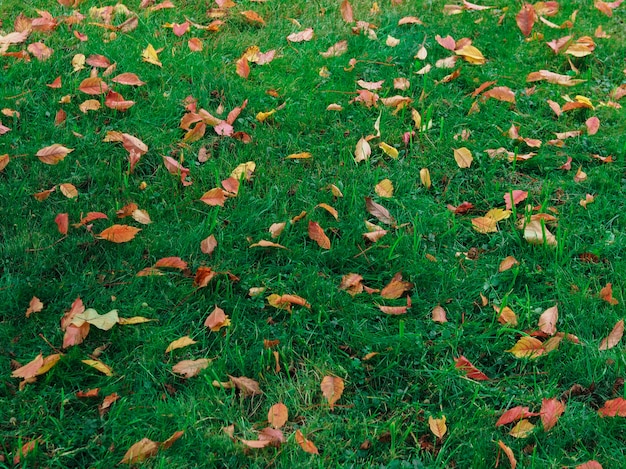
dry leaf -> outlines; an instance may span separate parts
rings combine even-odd
[[[549,246],[556,246],[557,242],[555,236],[538,220],[531,220],[524,228],[524,238],[531,244],[536,244],[543,245],[544,243]]]
[[[204,326],[215,332],[220,330],[222,327],[226,327],[230,324],[230,320],[228,316],[224,312],[221,308],[215,306],[213,311],[207,318],[204,323]]]
[[[142,462],[151,457],[155,456],[158,452],[159,448],[159,444],[147,438],[144,438],[131,446],[127,451],[119,464],[136,464]]]
[[[525,438],[529,436],[532,432],[535,426],[529,421],[524,419],[518,422],[511,430],[508,434],[516,438]]]
[[[97,95],[106,94],[109,90],[108,85],[99,77],[90,77],[85,79],[81,82],[79,86],[79,90],[84,93],[90,95]]]
[[[207,368],[212,360],[205,358],[194,360],[184,360],[179,362],[173,366],[172,371],[177,374],[182,375],[183,378],[190,378],[195,376],[199,374],[202,370]]]
[[[383,151],[383,152],[389,156],[394,159],[397,159],[399,154],[398,150],[384,142],[380,142],[379,146]]]
[[[454,158],[457,164],[461,168],[468,168],[471,166],[473,159],[471,152],[467,148],[463,147],[458,149],[453,149],[454,154]]]
[[[389,179],[384,179],[378,183],[375,187],[375,191],[378,196],[385,198],[392,198],[394,189],[393,184]]]
[[[333,376],[325,376],[322,380],[321,385],[321,389],[324,396],[328,402],[332,412],[335,403],[339,400],[343,392],[344,388],[344,382],[341,378]]]
[[[298,445],[306,452],[310,454],[315,454],[319,455],[319,451],[312,441],[306,439],[299,429],[295,433],[295,438]]]
[[[114,224],[114,225],[102,231],[100,234],[96,235],[96,239],[103,239],[115,243],[124,243],[132,240],[141,229],[126,225],[122,225]]]
[[[215,235],[210,235],[210,236],[201,241],[200,247],[202,252],[208,255],[211,255],[217,246],[217,242],[215,237],[213,236]]]
[[[243,395],[247,397],[263,394],[259,386],[259,383],[256,381],[246,377],[236,377],[228,375],[231,381],[235,386]]]
[[[599,294],[600,298],[608,303],[613,306],[619,304],[619,301],[613,297],[612,287],[612,283],[607,283],[601,290]]]
[[[297,33],[293,33],[288,36],[287,35],[287,40],[294,43],[310,41],[313,37],[313,32],[314,34],[313,28],[309,28]]]
[[[608,400],[604,403],[603,407],[597,410],[601,417],[616,417],[614,416],[626,417],[626,399],[619,397],[615,399]]]
[[[65,235],[67,234],[69,225],[69,217],[67,213],[59,213],[55,218],[55,222],[57,225],[60,234]]]
[[[543,332],[549,335],[553,335],[557,332],[556,325],[558,318],[558,306],[554,306],[549,308],[543,312],[539,319],[538,328]]]
[[[500,417],[496,423],[496,427],[508,424],[518,420],[539,415],[538,413],[534,413],[530,412],[529,407],[517,406],[504,412]]]
[[[331,244],[330,240],[324,232],[323,228],[316,222],[309,221],[308,228],[308,232],[309,238],[317,242],[320,247],[324,249],[331,249]]]
[[[43,163],[51,165],[55,165],[64,159],[66,155],[73,151],[73,149],[69,149],[59,144],[55,144],[43,148],[38,151],[36,155]]]
[[[382,222],[388,224],[395,226],[395,222],[394,218],[390,215],[389,211],[381,205],[375,202],[371,198],[367,197],[365,198],[366,206],[366,210],[372,215]]]
[[[432,320],[433,322],[444,323],[448,322],[447,320],[446,313],[445,309],[439,305],[438,305],[432,310],[431,314]]]
[[[560,401],[555,398],[550,399],[542,399],[542,404],[540,412],[541,419],[543,427],[546,432],[555,426],[558,420],[565,410],[565,405]]]
[[[520,11],[516,16],[516,20],[517,24],[521,31],[523,35],[527,37],[531,34],[532,30],[534,24],[537,19],[537,15],[532,5],[528,3],[525,3]]]
[[[363,161],[368,160],[371,155],[371,147],[368,142],[365,138],[361,138],[357,143],[355,151],[355,157],[354,159],[356,163]]]
[[[390,282],[385,286],[381,292],[381,296],[386,299],[396,299],[400,298],[403,294],[411,290],[414,286],[412,282],[403,281],[401,273],[396,273]]]
[[[426,189],[430,189],[431,185],[431,179],[429,170],[426,168],[422,168],[420,171],[420,180],[422,184]]]
[[[518,358],[525,358],[534,359],[542,355],[545,351],[542,342],[537,339],[533,337],[525,336],[520,338],[513,348],[506,351],[511,353]]]
[[[503,272],[511,269],[513,266],[521,264],[512,256],[508,256],[504,259],[503,259],[499,265],[498,272]]]
[[[486,381],[490,379],[483,373],[479,370],[465,357],[462,355],[458,358],[454,358],[455,364],[455,368],[462,371],[466,373],[467,378],[479,381]]]
[[[607,337],[603,339],[599,347],[599,350],[607,350],[612,348],[616,346],[621,340],[623,336],[624,330],[624,320],[622,319],[617,322],[612,330]]]
[[[288,410],[286,406],[282,403],[278,403],[273,405],[270,409],[268,413],[268,422],[276,429],[280,428],[285,425],[288,420]]]
[[[343,19],[345,22],[350,23],[354,22],[354,19],[353,10],[349,0],[343,0],[340,7],[340,11]]]
[[[89,366],[106,375],[107,376],[112,376],[113,372],[111,368],[110,367],[99,360],[95,360],[88,359],[84,360],[80,360],[84,363]]]
[[[158,57],[158,53],[150,43],[142,52],[142,61],[153,64],[162,67],[162,63],[160,61]]]
[[[30,300],[29,306],[27,309],[25,314],[28,319],[32,313],[36,313],[39,312],[43,310],[44,305],[36,296],[32,296],[34,297]]]
[[[170,352],[176,349],[183,348],[194,344],[198,342],[194,340],[188,336],[184,336],[171,342],[166,349],[165,352],[166,353]]]
[[[11,377],[27,379],[34,378],[41,367],[43,366],[44,362],[43,355],[40,353],[37,357],[27,364],[17,369],[12,372]]]
[[[515,458],[512,450],[500,440],[498,440],[498,445],[504,452],[509,460],[510,465],[512,469],[516,469],[517,464],[517,460]]]
[[[437,438],[441,439],[447,432],[446,417],[442,415],[442,418],[436,419],[429,415],[428,423],[429,421],[429,427],[431,431]]]
[[[80,313],[75,314],[70,324],[80,328],[84,323],[88,323],[102,330],[110,330],[113,326],[119,322],[118,311],[116,310],[112,310],[105,314],[99,315],[96,310],[89,308]]]

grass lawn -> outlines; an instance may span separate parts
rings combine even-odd
[[[121,462],[155,468],[253,467],[379,467],[383,468],[556,467],[614,468],[623,464],[626,429],[624,322],[626,104],[626,5],[578,0],[530,4],[509,0],[480,1],[487,9],[462,1],[356,0],[158,1],[1,0],[0,13],[0,468],[109,468]]]

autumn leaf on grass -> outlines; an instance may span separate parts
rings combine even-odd
[[[524,237],[529,244],[534,244],[541,245],[545,244],[549,246],[557,246],[557,241],[555,237],[545,226],[540,220],[532,220],[524,226]]]
[[[98,410],[101,417],[107,412],[113,403],[120,399],[120,396],[116,393],[112,393],[112,394],[105,396],[105,397],[100,405],[98,405]]]
[[[273,405],[270,409],[268,413],[268,421],[272,427],[278,429],[285,425],[288,420],[288,408],[282,403],[278,403]]]
[[[205,192],[199,200],[210,206],[224,206],[226,199],[226,193],[223,189],[219,188],[214,188],[206,192]]]
[[[59,213],[55,218],[55,222],[57,225],[58,230],[60,234],[65,235],[67,234],[69,225],[69,221],[68,214],[66,213]]]
[[[269,247],[282,249],[289,250],[285,246],[281,245],[280,244],[265,240],[260,240],[259,242],[251,244],[249,247],[251,248],[256,247]]]
[[[16,466],[22,462],[22,458],[26,456],[33,451],[39,447],[42,443],[41,437],[28,441],[22,445],[13,457],[13,465]],[[0,461],[4,463],[4,456]],[[23,467],[28,467],[24,465]]]
[[[533,431],[535,427],[531,422],[525,419],[522,419],[512,428],[509,434],[515,438],[527,438]]]
[[[619,304],[619,301],[613,297],[612,287],[612,283],[607,283],[601,290],[599,294],[600,298],[605,301],[611,305],[615,306],[615,305]]]
[[[299,296],[295,295],[287,294],[283,295],[273,294],[267,297],[267,300],[270,305],[278,309],[283,309],[291,312],[292,305],[299,305],[310,309],[311,305],[303,298]]]
[[[106,375],[107,376],[113,376],[113,371],[110,367],[99,360],[87,359],[83,360],[81,360],[83,363],[89,366]]]
[[[471,166],[473,159],[471,152],[467,148],[463,147],[458,149],[453,149],[454,158],[457,164],[461,168],[468,168]]]
[[[510,447],[509,447],[501,441],[503,440],[498,440],[498,445],[506,455],[509,461],[511,469],[516,469],[517,464],[517,460],[515,459],[514,454]]]
[[[409,291],[413,288],[414,284],[410,282],[404,281],[403,282],[401,273],[396,273],[388,285],[385,286],[381,292],[381,296],[386,299],[396,299],[401,297],[405,293]]]
[[[565,411],[565,405],[560,401],[555,398],[550,399],[542,399],[542,404],[540,412],[541,420],[543,425],[544,431],[548,431],[555,426],[560,417]]]
[[[532,72],[526,76],[526,82],[531,82],[544,80],[550,83],[565,86],[574,86],[581,83],[585,82],[587,80],[573,79],[568,75],[563,75],[548,71],[549,70],[541,70],[537,72]]]
[[[165,352],[166,353],[170,352],[177,349],[186,347],[194,344],[198,342],[194,340],[188,336],[184,336],[171,342],[166,349]]]
[[[42,311],[44,306],[44,305],[40,300],[40,299],[35,296],[33,296],[26,311],[25,315],[28,319],[32,313],[36,313]]]
[[[323,209],[330,214],[337,220],[338,220],[338,213],[336,209],[329,205],[325,203],[319,203],[315,208],[319,207]]]
[[[399,154],[398,150],[390,145],[384,142],[379,143],[379,148],[384,151],[383,152],[389,156],[394,159],[397,159]]]
[[[204,323],[204,326],[215,332],[219,331],[221,328],[229,326],[231,322],[228,316],[224,312],[221,308],[215,306],[215,307],[211,314],[207,318]]]
[[[240,12],[243,17],[250,23],[255,24],[253,23],[257,23],[264,26],[265,22],[261,16],[260,16],[255,12],[251,10],[248,10]]]
[[[331,244],[330,240],[324,232],[323,228],[316,222],[309,221],[308,228],[308,234],[311,239],[317,242],[320,247],[327,250],[331,248]]]
[[[256,168],[256,164],[252,161],[248,161],[239,165],[231,172],[230,177],[235,179],[239,181],[243,178],[248,181],[250,181],[254,172]]]
[[[454,359],[455,364],[455,368],[459,370],[464,372],[469,379],[477,380],[478,381],[488,380],[491,379],[484,374],[484,373],[479,370],[465,357],[462,355],[459,357]]]
[[[205,358],[201,358],[194,360],[184,360],[179,362],[173,366],[172,371],[186,379],[193,377],[199,374],[202,370],[207,368],[212,360]]]
[[[529,3],[525,3],[520,11],[516,16],[516,20],[517,24],[523,35],[527,37],[531,34],[534,24],[537,19],[537,15],[533,6]]]
[[[502,220],[507,219],[511,215],[511,211],[496,208],[490,210],[486,213],[484,217],[476,217],[471,220],[473,227],[477,232],[485,234],[498,231],[497,227],[497,223]]]
[[[284,158],[287,159],[308,159],[312,157],[312,154],[309,152],[301,152],[299,153],[291,154]]]
[[[333,376],[325,376],[322,380],[320,387],[324,396],[329,404],[331,412],[333,409],[335,404],[340,398],[343,392],[344,388],[344,382],[341,378]]]
[[[541,331],[549,335],[553,335],[557,332],[556,325],[558,318],[558,306],[556,305],[550,308],[549,308],[543,312],[539,319],[538,326]]]
[[[66,155],[73,151],[73,149],[69,149],[59,144],[53,144],[53,145],[40,149],[36,154],[40,161],[46,164],[53,165],[57,164],[64,159]]]
[[[612,330],[607,337],[603,339],[599,347],[599,350],[607,350],[612,348],[616,346],[621,340],[623,336],[624,330],[624,320],[622,319],[617,322]]]
[[[480,50],[475,47],[471,45],[466,45],[461,48],[454,51],[456,55],[463,57],[467,62],[471,64],[480,65],[485,64],[486,60]]]
[[[512,349],[506,350],[519,358],[525,358],[534,359],[538,357],[543,354],[545,350],[541,341],[533,337],[528,336],[524,336],[518,340]]]
[[[189,169],[184,167],[177,161],[171,157],[163,156],[163,162],[166,168],[170,174],[177,176],[179,175],[181,182],[183,186],[188,186],[192,184],[192,182],[187,180],[186,179],[189,174]]]
[[[507,256],[507,257],[503,259],[500,263],[498,268],[498,272],[504,272],[510,269],[514,266],[520,264],[519,261],[512,256]]]
[[[179,257],[166,257],[158,260],[154,265],[155,268],[172,268],[177,269],[182,271],[188,268],[188,264]]]
[[[603,407],[597,410],[601,417],[616,417],[614,416],[626,417],[626,399],[619,397],[615,399],[608,400],[604,403]]]
[[[378,183],[375,187],[375,191],[378,196],[385,198],[392,198],[394,189],[392,181],[388,179],[384,179]]]
[[[27,364],[17,369],[12,372],[11,377],[17,378],[30,379],[36,377],[37,373],[44,363],[43,355],[40,353],[37,357]]]
[[[119,93],[109,90],[105,98],[105,106],[112,109],[122,112],[127,110],[135,104],[135,102],[130,100],[125,100],[123,96]]]
[[[503,197],[505,202],[506,209],[511,210],[513,206],[518,204],[526,199],[528,195],[528,191],[516,190],[512,190],[512,191],[505,193]]]
[[[287,40],[294,43],[310,41],[313,37],[314,32],[312,28],[308,28],[298,33],[293,33],[288,36],[287,35]]]
[[[8,154],[2,154],[4,155],[0,155],[0,172],[4,170],[8,164],[10,160],[10,159]],[[1,125],[0,123],[0,127],[1,129]]]
[[[110,80],[114,82],[125,85],[138,86],[142,86],[147,84],[141,80],[136,74],[127,72],[125,73],[121,73]]]
[[[365,138],[361,138],[357,143],[355,150],[355,156],[354,160],[356,164],[362,161],[368,160],[371,155],[371,147],[368,142]]]
[[[210,268],[212,267],[201,266],[197,270],[194,279],[194,285],[198,288],[202,288],[206,287],[211,280],[218,274],[214,271]]]
[[[366,210],[372,215],[382,222],[388,224],[395,226],[395,222],[394,218],[390,215],[389,211],[381,205],[375,202],[371,198],[367,197],[365,198],[366,206]]]
[[[530,412],[529,407],[517,406],[516,407],[509,409],[502,414],[498,420],[495,425],[496,427],[508,424],[525,418],[530,417],[538,416],[539,413]]]
[[[231,381],[240,392],[246,397],[251,397],[257,395],[263,394],[258,382],[252,379],[245,377],[236,377],[228,375]]]
[[[128,450],[119,464],[136,464],[144,461],[149,458],[154,456],[158,453],[159,447],[159,443],[146,438],[144,438],[131,446]]]
[[[325,58],[336,57],[340,56],[346,53],[348,49],[348,43],[346,40],[342,40],[331,46],[328,50],[324,52],[320,52],[320,55]]]
[[[125,225],[114,224],[114,225],[102,231],[100,234],[96,235],[96,239],[103,239],[115,243],[123,243],[131,241],[141,229],[136,228],[131,226]]]
[[[340,6],[340,10],[341,14],[342,17],[345,22],[350,23],[354,22],[354,18],[353,9],[349,1],[350,0],[343,0]]]
[[[210,236],[201,241],[200,247],[202,252],[208,255],[211,255],[217,246],[218,244],[216,239],[214,235],[210,235]]]
[[[343,276],[340,284],[339,289],[345,291],[352,296],[356,295],[363,292],[364,288],[362,282],[363,278],[360,274],[350,273]]]
[[[153,64],[162,67],[162,63],[159,61],[158,54],[161,50],[157,51],[150,43],[142,52],[142,61]]]
[[[103,81],[101,77],[90,77],[85,79],[80,83],[79,88],[80,91],[86,94],[95,96],[96,95],[106,94],[109,90],[107,83]]]
[[[103,315],[99,315],[96,310],[89,308],[82,312],[75,315],[72,320],[71,324],[80,328],[84,323],[88,323],[102,330],[110,330],[113,326],[119,322],[118,311],[114,309]]]
[[[295,438],[298,445],[306,452],[310,454],[315,454],[319,455],[319,451],[312,441],[306,439],[299,429],[295,433]]]
[[[444,415],[440,418],[436,419],[429,415],[428,423],[429,421],[429,427],[431,431],[437,438],[441,439],[447,432],[446,418]]]

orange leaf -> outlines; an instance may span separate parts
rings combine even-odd
[[[558,306],[556,305],[550,308],[549,308],[543,312],[539,319],[538,326],[541,331],[547,333],[545,334],[553,335],[557,332],[556,325],[558,318]]]
[[[160,447],[164,450],[170,448],[177,440],[183,436],[184,432],[185,431],[175,431],[168,439],[161,443]]]
[[[121,464],[136,464],[156,455],[159,449],[158,443],[146,438],[144,438],[131,446],[126,453],[120,463]]]
[[[512,469],[516,469],[517,462],[515,458],[512,450],[500,440],[498,442],[499,447],[503,450],[509,460],[511,468]]]
[[[197,342],[188,336],[184,336],[171,342],[166,349],[165,352],[166,353],[170,352],[177,349],[186,347],[193,344],[197,343]]]
[[[32,313],[36,313],[42,311],[44,304],[35,296],[34,295],[30,302],[25,314],[28,319]]]
[[[209,328],[212,331],[219,331],[223,327],[230,325],[230,321],[228,317],[220,307],[216,306],[215,307],[211,314],[207,318],[204,323],[204,326]]]
[[[96,237],[99,239],[103,239],[111,242],[118,243],[124,243],[132,240],[141,229],[126,225],[122,225],[114,224],[114,225],[104,230],[98,235]]]
[[[73,324],[70,324],[66,327],[63,342],[62,348],[66,349],[71,346],[78,345],[83,342],[86,337],[89,333],[90,327],[89,323],[85,322],[81,326],[77,326]]]
[[[516,20],[517,24],[521,31],[523,35],[527,37],[531,34],[533,26],[537,18],[536,12],[531,4],[525,3],[520,11],[516,16]]]
[[[188,42],[188,46],[190,50],[195,52],[202,51],[203,49],[203,42],[198,38],[190,38]]]
[[[515,265],[519,265],[519,261],[518,261],[512,256],[507,256],[506,258],[502,260],[499,266],[498,271],[499,272],[503,272],[510,269],[511,268]]]
[[[236,65],[236,73],[240,76],[245,79],[247,79],[250,73],[250,68],[247,57],[242,57],[237,60]]]
[[[59,76],[52,82],[45,85],[49,87],[49,88],[56,89],[62,88],[61,87],[62,85],[61,76]]]
[[[381,292],[381,296],[386,299],[395,299],[399,298],[406,292],[410,291],[414,286],[412,282],[403,281],[401,273],[396,273],[388,285],[385,286]]]
[[[79,90],[86,94],[91,95],[98,95],[107,93],[109,89],[108,85],[99,77],[90,77],[83,80],[79,86]]]
[[[506,351],[510,352],[518,358],[526,358],[533,359],[538,357],[545,352],[542,342],[537,339],[529,336],[525,336],[520,338],[513,348]]]
[[[603,339],[599,347],[599,350],[606,350],[610,349],[614,347],[621,341],[624,331],[624,319],[622,319],[617,322],[612,330],[607,337]]]
[[[283,249],[289,249],[277,243],[275,243],[265,240],[261,240],[257,243],[252,244],[248,247],[252,248],[255,247],[271,247]]]
[[[112,394],[105,396],[102,402],[98,407],[99,412],[100,416],[102,416],[106,413],[113,403],[117,401],[120,397],[117,393],[112,393]]]
[[[268,422],[275,428],[281,428],[288,420],[288,408],[282,403],[278,403],[273,405],[270,409],[268,413]]]
[[[211,280],[218,274],[209,267],[202,266],[197,269],[194,280],[194,284],[197,288],[201,288],[206,287]]]
[[[550,399],[542,399],[542,404],[540,412],[541,419],[544,429],[544,431],[548,431],[555,426],[558,420],[565,410],[565,407],[563,403],[555,398]]]
[[[63,195],[68,198],[75,198],[78,196],[78,192],[75,186],[69,183],[63,183],[59,185],[59,188]]]
[[[406,314],[408,309],[408,306],[388,306],[378,305],[378,307],[383,313],[391,315],[399,315]]]
[[[187,269],[188,264],[179,257],[167,257],[158,260],[154,265],[154,267],[159,268],[173,268],[181,270],[181,271]]]
[[[219,188],[214,188],[204,193],[199,200],[210,206],[223,206],[226,199],[226,193],[223,189]]]
[[[322,380],[320,387],[324,396],[327,400],[332,411],[335,403],[339,400],[343,392],[344,388],[344,382],[341,378],[333,376],[325,376]]]
[[[592,460],[576,466],[575,469],[603,469],[602,465],[598,462],[594,460]]]
[[[455,368],[464,372],[469,379],[477,380],[478,381],[489,380],[489,378],[482,372],[475,367],[468,359],[462,355],[458,358],[454,358],[455,364]]]
[[[217,246],[218,245],[216,239],[214,235],[210,235],[210,236],[201,241],[200,247],[202,252],[208,255],[211,255]]]
[[[295,433],[296,443],[306,452],[312,454],[320,454],[317,448],[312,441],[306,439],[299,429]]]
[[[59,144],[55,144],[43,148],[38,151],[36,155],[43,163],[51,165],[55,165],[64,159],[66,155],[73,151],[73,149],[69,149]]]
[[[4,170],[8,164],[10,160],[9,155],[7,154],[2,154],[4,155],[0,155],[0,171]]]
[[[248,22],[253,23],[258,23],[265,26],[265,22],[262,17],[257,14],[256,12],[249,10],[245,11],[242,11],[241,14],[245,17]]]
[[[428,423],[429,421],[429,427],[432,433],[437,437],[441,439],[447,432],[446,418],[444,415],[441,419],[436,419],[429,415]]]
[[[343,276],[339,288],[340,290],[344,290],[352,296],[363,292],[364,288],[362,282],[363,278],[360,274],[350,273]]]
[[[105,106],[111,109],[117,110],[122,112],[127,110],[135,104],[135,101],[125,100],[121,94],[113,91],[109,90],[105,98]]]
[[[12,372],[11,377],[27,379],[34,378],[39,370],[44,364],[44,360],[41,352],[37,357],[27,364],[17,369]]]
[[[495,87],[487,91],[483,94],[483,98],[486,99],[492,98],[500,101],[512,103],[516,101],[514,92],[509,88],[505,86],[501,86],[499,87]]]
[[[345,22],[350,23],[354,22],[354,19],[353,10],[349,0],[343,0],[341,4],[340,9],[342,17]]]
[[[308,28],[298,33],[293,33],[287,36],[287,40],[290,42],[302,42],[309,41],[313,38],[313,34],[314,32],[312,28]]]
[[[322,227],[316,222],[310,221],[308,227],[308,234],[311,239],[317,242],[320,247],[324,249],[331,249],[331,244],[330,240],[326,235]]]
[[[528,417],[536,416],[540,414],[530,412],[528,407],[517,406],[504,412],[501,416],[496,423],[496,427],[508,424],[521,419]]]
[[[612,288],[612,283],[607,283],[606,286],[601,289],[600,294],[600,298],[605,301],[612,305],[616,305],[619,304],[619,301],[613,297]]]
[[[438,305],[432,310],[431,314],[432,320],[433,322],[444,323],[448,322],[445,309],[439,305]]]
[[[125,85],[140,86],[147,84],[141,80],[135,73],[128,73],[123,73],[118,75],[110,80],[114,82]]]
[[[172,371],[180,375],[184,378],[190,378],[195,376],[199,374],[203,369],[207,368],[211,360],[206,358],[202,358],[195,360],[184,360],[179,362],[173,366]]]
[[[615,398],[617,399],[608,400],[604,403],[603,407],[598,410],[601,417],[616,417],[614,416],[626,417],[626,400],[621,397]]]
[[[62,235],[66,235],[68,230],[69,222],[68,214],[66,213],[59,213],[55,218],[55,223],[57,224],[58,230]]]
[[[230,379],[237,389],[239,389],[244,396],[248,397],[256,395],[263,394],[259,386],[258,382],[252,379],[245,377],[236,377],[228,375]]]

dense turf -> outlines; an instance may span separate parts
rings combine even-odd
[[[218,32],[194,28],[178,38],[165,23],[210,24],[215,3],[173,0],[176,8],[151,11],[130,0],[125,5],[139,17],[137,29],[112,35],[88,9],[114,3],[87,0],[75,8],[87,17],[73,27],[60,23],[53,32],[33,32],[24,43],[7,48],[15,53],[40,40],[55,51],[47,61],[0,56],[0,109],[17,110],[21,116],[0,115],[1,124],[12,129],[0,136],[0,153],[11,157],[0,177],[0,467],[10,467],[23,444],[38,438],[37,448],[21,460],[22,467],[112,467],[141,438],[163,441],[179,429],[183,438],[144,463],[145,467],[495,467],[499,440],[511,448],[522,467],[572,467],[593,459],[611,468],[623,461],[624,418],[602,418],[597,412],[606,400],[623,396],[624,346],[600,352],[597,345],[624,316],[623,273],[626,269],[624,200],[625,114],[611,95],[625,81],[626,5],[615,8],[609,19],[588,1],[561,2],[559,13],[547,19],[560,25],[578,11],[572,29],[552,29],[538,20],[527,40],[515,23],[522,2],[494,0],[491,9],[444,16],[444,2],[380,1],[377,13],[370,1],[351,1],[355,18],[375,25],[376,40],[352,32],[340,13],[340,0],[242,2],[227,10]],[[106,107],[83,114],[78,106],[90,97],[77,89],[91,70],[73,71],[73,56],[101,54],[118,66],[105,81],[135,105],[123,113]],[[77,297],[101,314],[116,308],[122,317],[143,316],[157,321],[102,330],[93,327],[83,343],[61,351],[64,333],[58,323]],[[249,102],[232,126],[251,137],[251,143],[216,134],[209,125],[203,138],[189,144],[179,126],[188,96],[221,120],[236,106]],[[577,335],[580,345],[563,340],[558,348],[535,359],[517,358],[509,351],[522,336],[537,330],[540,313],[558,304],[558,331]],[[538,413],[543,398],[563,400],[567,408],[555,427],[545,432],[538,416],[529,419],[537,426],[525,439],[508,435],[513,425],[494,425],[504,410],[520,405]],[[397,272],[414,285],[406,315],[385,315],[377,306],[406,306],[407,298],[385,299],[378,293],[352,296],[338,288],[344,274],[360,273],[366,286],[381,290]],[[557,217],[555,247],[529,244],[515,225],[528,206]],[[55,1],[0,2],[0,37],[12,32],[19,13],[34,19],[42,9],[58,19],[73,12]],[[240,440],[257,440],[271,406],[279,401],[288,406],[290,419],[283,429],[287,442],[277,448],[249,449]],[[256,171],[222,207],[210,207],[197,200],[247,160],[256,162]],[[471,39],[487,60],[476,66],[459,58],[454,68],[436,68],[435,62],[455,54],[437,44],[436,35]],[[511,190],[528,191],[528,197],[492,234],[477,233],[471,220],[504,205],[504,195]],[[357,80],[384,81],[379,97],[410,96],[414,103],[397,112],[381,103],[369,108],[356,101]],[[21,390],[11,371],[35,358],[63,351],[59,364]],[[594,37],[596,48],[586,58],[554,53],[545,43],[565,35]],[[108,131],[127,132],[150,147],[131,174],[123,145],[103,141]],[[248,47],[278,51],[272,63],[252,67],[247,80],[236,74],[236,62]],[[131,242],[116,244],[93,237],[116,222],[143,229]],[[264,394],[252,397],[214,385],[230,375],[256,379]],[[170,255],[188,262],[189,271],[167,270],[163,276],[136,277],[137,272]],[[486,80],[514,91],[516,104],[470,96]],[[527,74],[544,69],[586,81],[571,88],[545,82],[526,83]],[[346,389],[332,412],[319,389],[323,376],[342,377]],[[210,357],[212,363],[197,376],[185,380],[171,371],[177,361]],[[268,305],[269,294],[295,294],[307,299],[312,309],[294,305],[292,314]],[[34,154],[55,142],[73,150],[57,165],[44,165]],[[596,108],[567,111],[558,118],[545,101],[563,104],[579,95],[589,98]],[[150,214],[151,225],[116,218],[116,211],[132,201]],[[214,333],[202,325],[216,304],[228,314],[232,324]],[[354,149],[359,138],[374,135],[378,117],[381,137],[371,139],[371,159],[355,164]],[[386,207],[398,224],[390,227],[366,212],[365,196]],[[455,368],[454,359],[463,355],[491,379],[473,381]],[[163,166],[166,155],[188,167],[193,185],[185,186]],[[306,234],[309,221],[319,222],[331,240],[331,250],[323,250]],[[110,378],[80,362],[105,345],[99,358],[114,370]],[[364,241],[365,219],[383,226],[389,233],[374,244]],[[501,147],[519,154],[538,152],[531,160],[513,162],[484,152]],[[221,273],[204,288],[195,288],[193,275],[203,265]],[[519,316],[517,327],[501,325],[492,306],[508,306]],[[110,82],[113,75],[135,72],[147,85],[135,88]],[[430,432],[428,418],[446,416],[449,433],[439,440]],[[93,221],[92,231],[70,226],[88,212],[103,212],[108,218]],[[403,142],[403,134],[415,130],[411,108],[433,126]],[[458,167],[452,149],[467,147],[475,158],[470,168]],[[319,448],[320,455],[306,454],[295,441],[298,429]],[[511,139],[507,132],[513,123],[522,137],[542,140],[538,150]],[[142,61],[141,53],[150,43],[158,50],[162,68]],[[349,45],[344,56],[324,58],[320,54],[342,39]],[[378,197],[374,187],[387,177],[395,186],[392,198]],[[169,343],[187,334],[198,343],[166,354]],[[561,147],[547,144],[559,132],[583,130]],[[289,43],[287,35],[313,27],[311,42]],[[69,214],[70,228],[63,240],[54,221],[58,213]],[[200,242],[212,234],[219,244],[211,256],[201,252]],[[112,392],[121,397],[100,417],[97,405]],[[33,295],[45,303],[42,311],[25,318],[25,312]],[[611,282],[617,306],[599,299],[599,291]],[[239,13],[250,9],[261,15],[267,25],[251,24]],[[431,311],[439,304],[447,310],[447,323],[432,322]],[[455,214],[446,207],[468,201],[475,206],[468,214]],[[59,190],[60,183],[73,183],[79,196],[68,200]],[[585,122],[594,115],[601,121],[598,133],[589,136]],[[248,247],[262,239],[279,243],[288,249]],[[100,387],[97,399],[79,399],[76,392]],[[400,151],[395,160],[377,146],[382,140]],[[286,221],[284,233],[272,240],[268,227]],[[429,190],[419,181],[422,168],[428,168],[433,185]],[[501,273],[497,268],[508,255],[520,263]],[[393,90],[393,78],[409,79],[409,90]],[[397,25],[405,16],[417,16],[424,24]],[[190,37],[202,39],[203,51],[189,50]],[[287,155],[310,151],[311,159],[285,160]],[[337,209],[338,221],[318,206],[322,202]],[[277,108],[276,113],[262,123],[254,116]],[[63,125],[53,123],[60,108],[68,114]],[[44,202],[32,195],[56,187]],[[247,295],[253,286],[267,288],[259,297]],[[423,43],[429,55],[423,60],[414,58]],[[596,197],[585,209],[579,203],[588,193]],[[401,40],[397,47],[386,46],[387,35]],[[593,36],[599,24],[611,38]],[[61,89],[45,86],[61,75]],[[234,441],[221,428],[234,424]],[[198,162],[200,148],[208,151],[208,161]],[[273,349],[264,347],[264,339],[280,341]],[[434,66],[428,74],[415,74],[427,64]],[[332,195],[331,183],[341,190],[343,198]],[[588,177],[574,181],[579,166]],[[458,69],[461,75],[449,81],[443,78]],[[571,157],[571,171],[558,169]],[[585,392],[567,394],[575,384]],[[89,37],[79,42],[74,29]],[[326,110],[334,102],[344,110]],[[594,154],[614,160],[604,164]],[[289,223],[304,210],[304,219]]]

